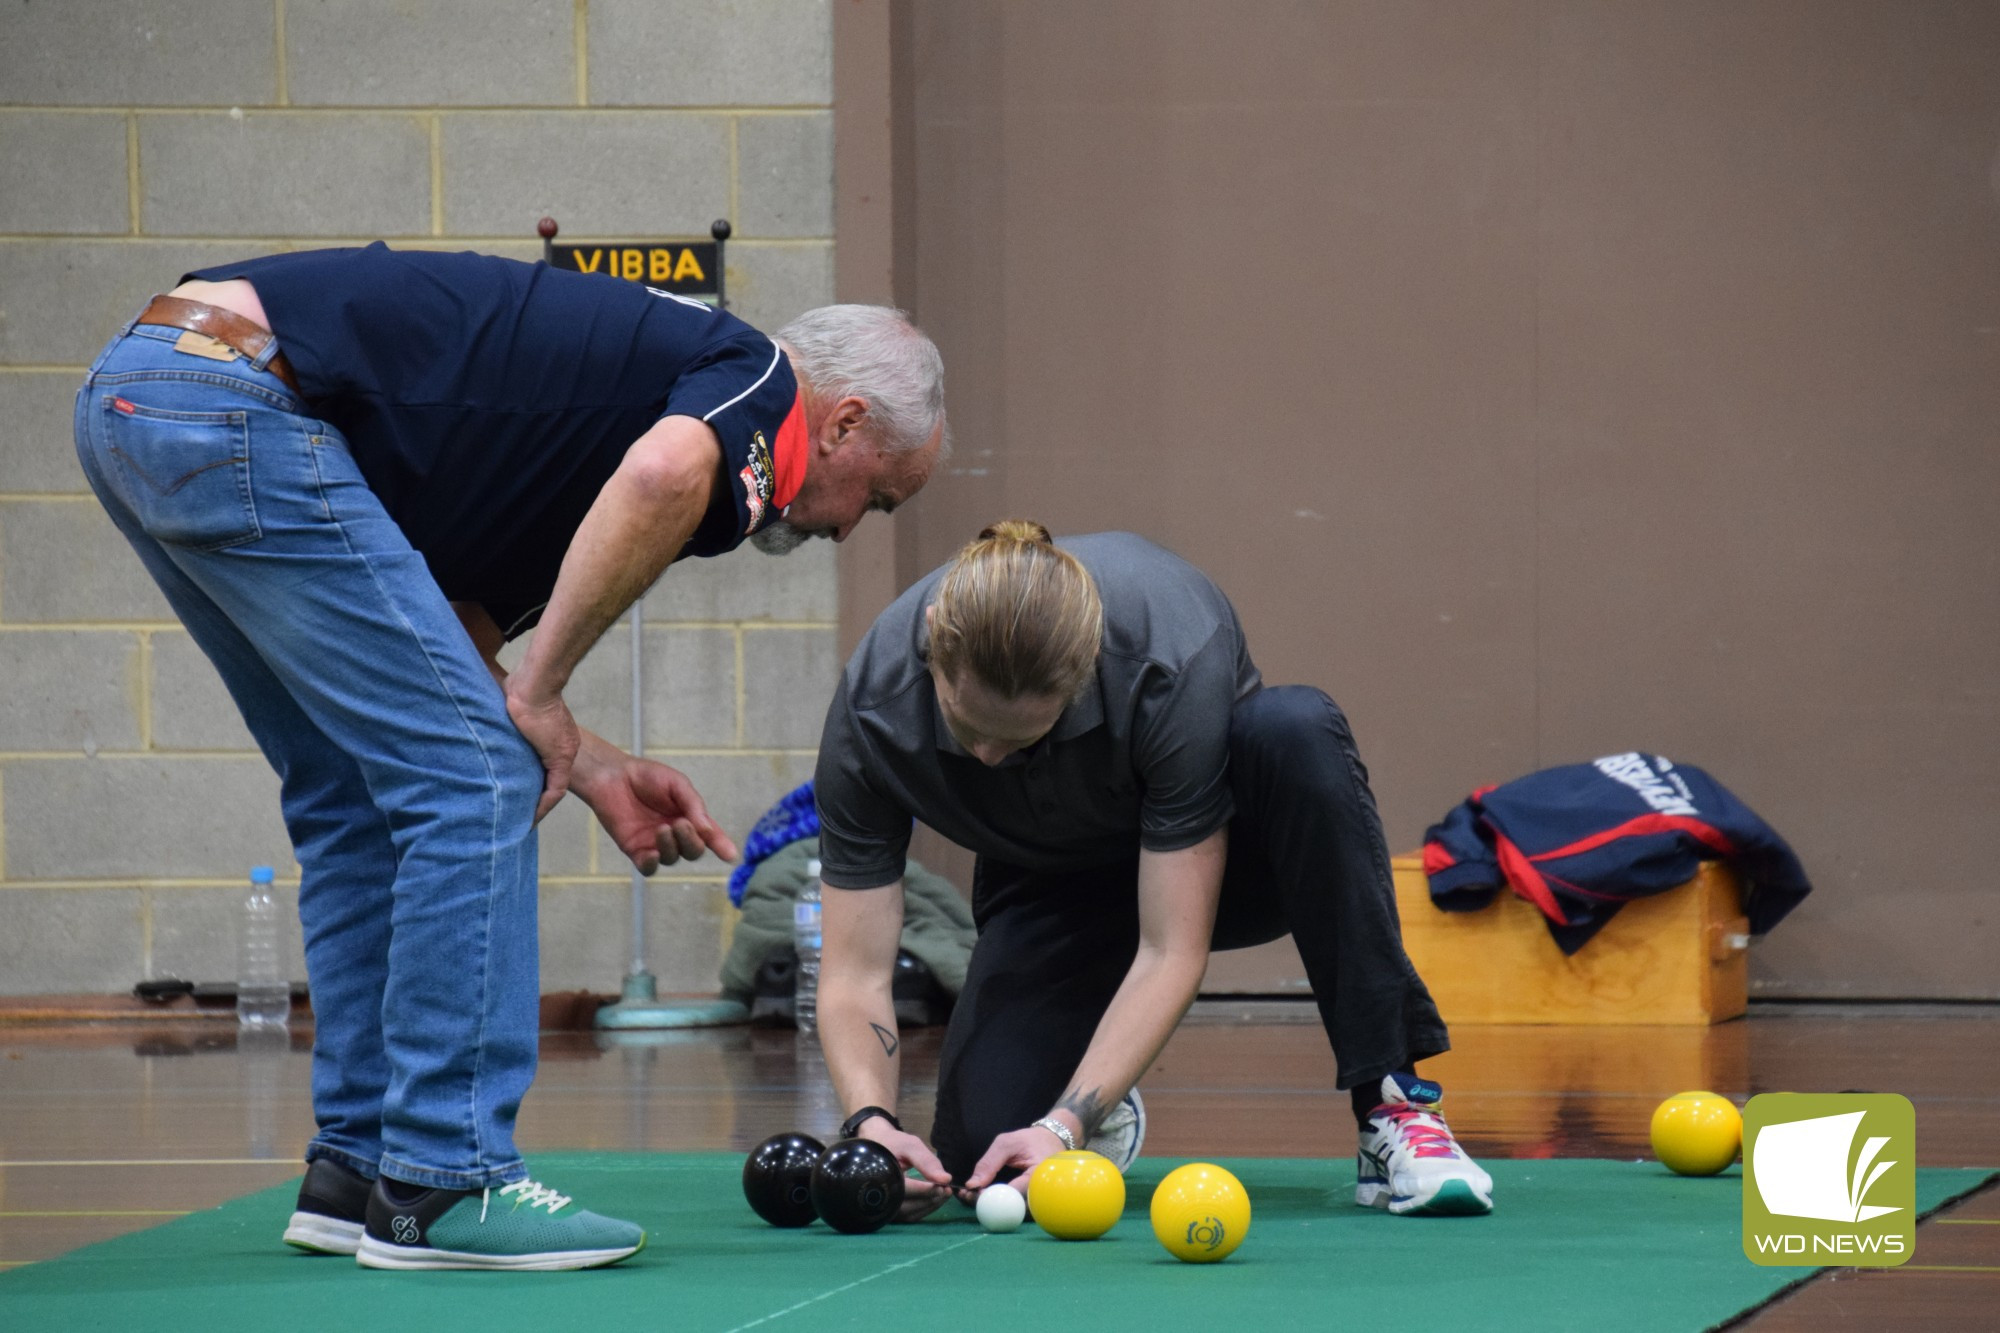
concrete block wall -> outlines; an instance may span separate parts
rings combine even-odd
[[[250,865],[273,862],[291,893],[297,881],[269,773],[214,672],[85,489],[70,439],[71,398],[90,359],[145,299],[189,269],[243,255],[371,241],[538,257],[535,221],[552,213],[572,241],[705,236],[713,218],[733,219],[728,278],[733,309],[766,329],[832,297],[831,0],[0,0],[0,995],[121,992],[143,977],[231,978],[236,901]],[[833,553],[821,542],[779,561],[745,550],[673,569],[645,600],[647,753],[685,769],[738,839],[772,799],[810,775],[818,728],[836,671]],[[627,863],[573,800],[543,824],[543,988],[616,988],[628,957]],[[732,923],[719,864],[708,862],[652,881],[648,954],[666,989],[711,989]],[[622,625],[590,656],[570,693],[584,724],[629,744],[629,641]]]

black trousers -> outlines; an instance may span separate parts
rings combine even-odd
[[[1445,1026],[1402,946],[1388,856],[1374,800],[1346,719],[1330,698],[1316,688],[1268,687],[1238,704],[1233,714],[1230,759],[1235,806],[1213,949],[1242,948],[1293,935],[1336,1058],[1336,1085],[1346,1090],[1449,1048]],[[979,936],[942,1052],[933,1144],[947,1170],[962,1180],[996,1136],[1045,1115],[1062,1095],[1138,949],[1137,845],[1129,861],[1057,872],[1033,871],[981,857],[975,871],[973,910]]]

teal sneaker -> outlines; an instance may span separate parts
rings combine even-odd
[[[358,1264],[371,1268],[410,1270],[477,1269],[536,1271],[594,1268],[619,1262],[645,1247],[645,1232],[637,1225],[574,1208],[570,1197],[531,1180],[472,1191],[429,1189],[384,1178],[378,1180],[367,1201],[365,1230],[356,1255]]]

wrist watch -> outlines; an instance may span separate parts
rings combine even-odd
[[[839,1131],[841,1138],[852,1138],[858,1135],[861,1127],[866,1121],[878,1117],[885,1119],[898,1131],[902,1130],[899,1120],[891,1111],[878,1106],[865,1106],[842,1123]]]
[[[1075,1136],[1069,1128],[1060,1121],[1051,1116],[1034,1121],[1030,1127],[1043,1129],[1054,1135],[1063,1145],[1066,1151],[1075,1151],[1077,1147]]]

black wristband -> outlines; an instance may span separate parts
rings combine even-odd
[[[879,1106],[867,1106],[856,1112],[841,1124],[839,1132],[842,1138],[852,1138],[858,1134],[861,1126],[868,1120],[878,1117],[884,1118],[899,1132],[902,1128],[899,1121],[893,1113]]]

